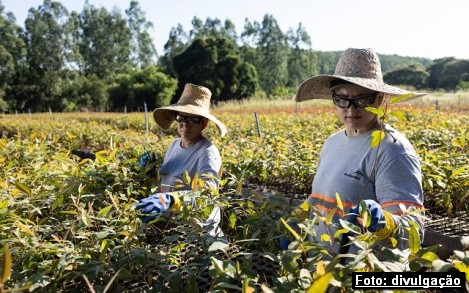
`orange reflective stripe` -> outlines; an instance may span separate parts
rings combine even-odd
[[[322,205],[316,205],[316,208],[321,210],[327,214],[331,211],[332,211],[332,208],[328,208]],[[335,214],[338,215],[342,216],[344,215],[344,211],[343,213],[342,211],[338,209],[338,210],[335,211]]]
[[[314,193],[313,192],[310,196],[310,197],[319,199],[330,203],[337,204],[337,200],[335,198],[331,198],[320,194]],[[343,206],[346,207],[352,207],[356,204],[347,202],[342,202]]]
[[[387,202],[380,205],[383,207],[383,208],[391,206],[393,206],[397,205],[402,204],[406,206],[413,206],[419,208],[423,208],[423,206],[415,203],[414,202],[402,201],[396,201],[394,202]]]

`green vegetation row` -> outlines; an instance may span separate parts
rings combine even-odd
[[[307,195],[316,167],[318,155],[325,138],[340,128],[340,123],[332,111],[322,108],[296,113],[275,112],[258,114],[260,129],[256,124],[253,113],[231,113],[225,109],[217,109],[217,115],[230,129],[226,137],[220,139],[213,124],[206,131],[206,135],[219,147],[223,160],[223,181],[219,196],[215,198],[201,190],[194,190],[200,209],[185,209],[182,213],[146,226],[141,224],[133,209],[136,200],[153,193],[156,182],[137,168],[137,158],[145,150],[156,151],[160,163],[167,147],[176,134],[175,128],[164,134],[151,122],[147,133],[143,114],[88,113],[6,115],[0,118],[0,246],[2,250],[0,265],[0,290],[18,288],[38,292],[82,292],[86,287],[102,292],[109,290],[194,292],[207,291],[270,292],[324,292],[331,284],[351,292],[351,271],[439,271],[458,270],[469,273],[469,255],[458,251],[452,260],[438,259],[435,247],[420,247],[417,231],[410,229],[411,247],[409,257],[397,249],[384,249],[387,260],[377,260],[377,250],[370,247],[377,240],[369,233],[355,233],[351,240],[364,249],[349,264],[340,264],[338,255],[332,254],[326,249],[308,241],[313,225],[320,221],[330,224],[329,219],[317,216],[300,224],[302,230],[288,251],[279,251],[278,236],[290,233],[278,218],[289,214],[292,208],[284,194],[242,196],[241,187],[252,183],[279,187],[302,196]],[[432,109],[407,110],[408,121],[387,121],[406,134],[413,143],[422,160],[426,206],[433,212],[453,213],[462,210],[469,211],[468,196],[468,175],[467,114],[437,112]],[[195,219],[204,220],[216,206],[222,207],[221,227],[227,242],[209,236]],[[88,149],[96,153],[96,160],[81,159],[71,154],[71,149]],[[401,265],[405,262],[411,266],[407,269]]]

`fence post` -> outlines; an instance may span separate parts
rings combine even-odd
[[[147,106],[146,102],[144,102],[144,106],[145,118],[145,124],[146,134],[148,135],[149,128],[148,123],[147,114],[148,110],[147,112]]]
[[[260,125],[257,113],[255,111],[254,113],[256,124],[258,136],[260,137],[261,135]]]

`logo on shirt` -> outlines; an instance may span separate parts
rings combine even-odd
[[[356,180],[361,180],[364,175],[360,170],[358,170],[349,174],[348,173],[344,173],[345,176],[352,178]]]

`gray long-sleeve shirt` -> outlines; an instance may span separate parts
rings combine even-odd
[[[160,192],[169,192],[174,190],[174,187],[182,182],[184,171],[188,170],[188,172],[192,179],[197,171],[198,172],[198,176],[204,180],[210,187],[218,187],[218,180],[212,178],[218,178],[218,173],[220,170],[222,162],[220,154],[217,148],[211,141],[206,138],[202,139],[192,146],[187,148],[181,148],[181,139],[177,137],[171,144],[165,155],[164,161],[160,169],[160,176],[161,180],[160,187]],[[190,189],[190,185],[183,188],[177,188],[177,190],[185,190]],[[212,176],[207,176],[209,174]]]

